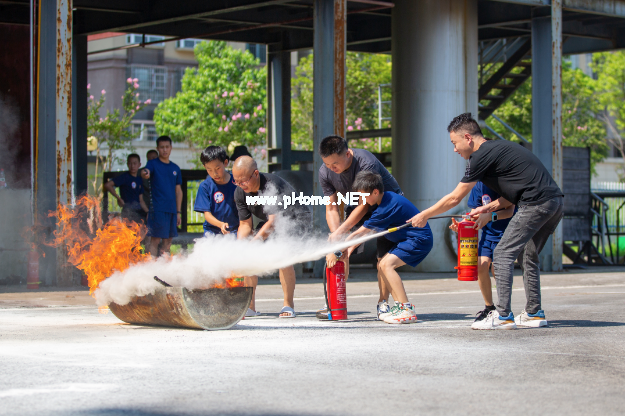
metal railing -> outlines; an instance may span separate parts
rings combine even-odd
[[[593,203],[591,211],[593,215],[592,233],[596,241],[595,245],[600,253],[612,264],[625,264],[625,185],[622,190],[617,186],[612,186],[613,190],[603,189],[596,189],[596,183],[591,194]]]

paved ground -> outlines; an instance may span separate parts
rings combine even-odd
[[[259,287],[259,310],[269,313],[261,318],[247,319],[228,331],[213,332],[133,326],[122,323],[111,314],[100,315],[85,291],[24,292],[18,288],[5,288],[0,295],[0,415],[325,415],[380,415],[384,414],[469,415],[595,414],[614,415],[625,413],[625,269],[596,268],[543,276],[543,304],[551,324],[550,328],[479,332],[468,329],[482,302],[476,283],[458,282],[450,275],[411,275],[405,286],[417,308],[420,321],[413,325],[392,326],[373,320],[377,289],[370,272],[360,270],[348,284],[350,322],[318,322],[312,311],[321,305],[321,284],[314,280],[300,281],[296,290],[298,318],[277,320],[281,291],[275,280]],[[515,314],[522,310],[524,295],[520,277],[513,295]]]

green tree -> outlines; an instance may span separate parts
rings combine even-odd
[[[562,74],[562,125],[563,145],[577,147],[591,147],[591,162],[593,169],[596,164],[604,159],[607,154],[608,148],[606,141],[606,128],[600,117],[602,110],[598,93],[597,82],[578,69],[571,69],[569,63],[564,64]],[[500,107],[493,113],[511,126],[528,140],[532,141],[532,86],[530,78]],[[509,140],[520,141],[517,137],[491,116],[485,121],[503,137]]]
[[[148,99],[143,102],[140,99],[140,95],[137,91],[139,87],[137,79],[127,78],[127,87],[122,98],[122,109],[107,110],[105,117],[101,117],[101,108],[105,101],[106,90],[102,90],[98,101],[90,92],[90,83],[88,87],[88,110],[87,114],[89,142],[95,146],[96,158],[95,173],[92,179],[95,196],[99,197],[102,191],[101,184],[97,186],[101,171],[111,171],[114,164],[122,161],[119,150],[125,149],[129,150],[133,149],[131,141],[135,138],[130,128],[132,119],[146,105],[152,101]]]
[[[371,54],[348,52],[346,56],[347,73],[346,78],[346,131],[378,129],[378,87],[382,84],[391,84],[391,56]],[[301,59],[292,82],[292,140],[294,147],[299,149],[312,150],[313,134],[313,54]],[[378,142],[376,137],[350,141],[350,146],[367,149],[373,151],[378,151]],[[382,151],[390,151],[391,145],[391,138],[383,138],[382,143]],[[383,88],[382,101],[391,101],[391,88]],[[390,117],[390,106],[383,107],[385,117]],[[390,122],[384,121],[382,127],[390,127]]]
[[[202,42],[195,47],[195,56],[198,62],[198,68],[187,68],[182,80],[182,90],[176,95],[161,102],[155,111],[154,118],[156,128],[159,133],[169,135],[174,141],[185,141],[202,148],[208,145],[218,145],[226,147],[233,141],[249,146],[264,144],[266,139],[265,120],[266,94],[266,69],[259,67],[259,60],[253,57],[249,52],[237,50],[227,46],[224,41]]]
[[[625,182],[625,68],[625,54],[622,50],[615,52],[611,52],[599,53],[594,55],[592,68],[597,75],[598,90],[601,92],[598,98],[603,110],[600,116],[601,120],[605,123],[609,131],[608,140],[620,153],[623,158],[623,162],[619,174],[621,182]]]

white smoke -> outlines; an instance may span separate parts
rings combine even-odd
[[[331,243],[324,239],[317,237],[303,239],[299,237],[289,237],[271,238],[266,241],[238,240],[233,235],[205,237],[197,240],[192,252],[172,257],[163,257],[133,266],[122,272],[117,272],[102,282],[95,292],[97,306],[107,305],[112,302],[121,305],[129,303],[133,297],[151,294],[161,285],[152,278],[156,276],[175,287],[181,286],[190,289],[204,289],[233,275],[240,276],[264,276],[272,273],[279,269],[298,263],[317,260],[324,257],[329,253],[344,249],[355,244],[379,237],[386,232],[367,236],[347,242]]]

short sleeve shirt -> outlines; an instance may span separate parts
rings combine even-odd
[[[352,185],[357,174],[362,171],[371,171],[378,174],[382,177],[384,187],[384,191],[391,191],[397,194],[403,194],[397,182],[380,161],[369,151],[362,149],[352,149],[353,155],[353,159],[349,168],[345,171],[339,174],[333,172],[324,165],[321,166],[319,172],[319,179],[323,192],[324,196],[330,196],[339,191],[343,196],[348,192],[353,192]]]
[[[139,175],[133,176],[128,172],[126,172],[112,179],[115,187],[119,187],[119,193],[121,198],[124,202],[124,207],[130,209],[139,210],[141,208],[139,197],[143,192],[142,179]]]
[[[194,207],[194,211],[199,212],[209,212],[218,220],[229,224],[229,231],[237,230],[239,225],[239,218],[234,196],[237,187],[231,173],[230,180],[227,184],[218,184],[209,176],[200,184],[196,198]],[[219,228],[205,221],[203,225],[204,230],[219,234],[222,232]]]
[[[493,191],[481,182],[477,182],[477,183],[472,190],[469,196],[468,203],[469,208],[473,209],[487,204],[497,199],[501,196]],[[490,222],[481,229],[484,234],[484,238],[488,241],[499,242],[509,223],[511,218]]]
[[[540,204],[556,197],[564,195],[546,168],[534,154],[527,149],[516,143],[502,140],[487,140],[470,156],[465,175],[460,182],[467,183],[481,181],[489,188],[517,206]]]
[[[181,171],[178,165],[172,162],[166,163],[162,162],[159,158],[147,161],[146,168],[150,171],[151,187],[151,192],[152,210],[160,212],[177,213],[176,198],[176,185],[182,185]]]
[[[406,222],[420,212],[408,199],[393,192],[388,191],[383,194],[381,203],[375,209],[372,213],[370,218],[364,222],[363,227],[379,232],[406,224]],[[408,227],[385,235],[384,237],[389,240],[396,243],[408,240],[416,240],[421,241],[425,239],[432,239],[432,233],[428,223],[424,228]]]
[[[258,192],[254,193],[246,193],[238,186],[235,192],[235,199],[238,212],[239,220],[242,221],[249,219],[253,214],[262,221],[268,221],[268,215],[274,215],[281,214],[293,218],[309,217],[311,213],[309,206],[297,203],[289,206],[285,209],[282,205],[284,195],[292,196],[295,190],[290,184],[283,179],[275,175],[267,173],[260,173],[260,187]],[[246,196],[259,196],[257,195],[276,196],[276,200],[274,205],[267,204],[263,205],[248,205],[246,201]]]

